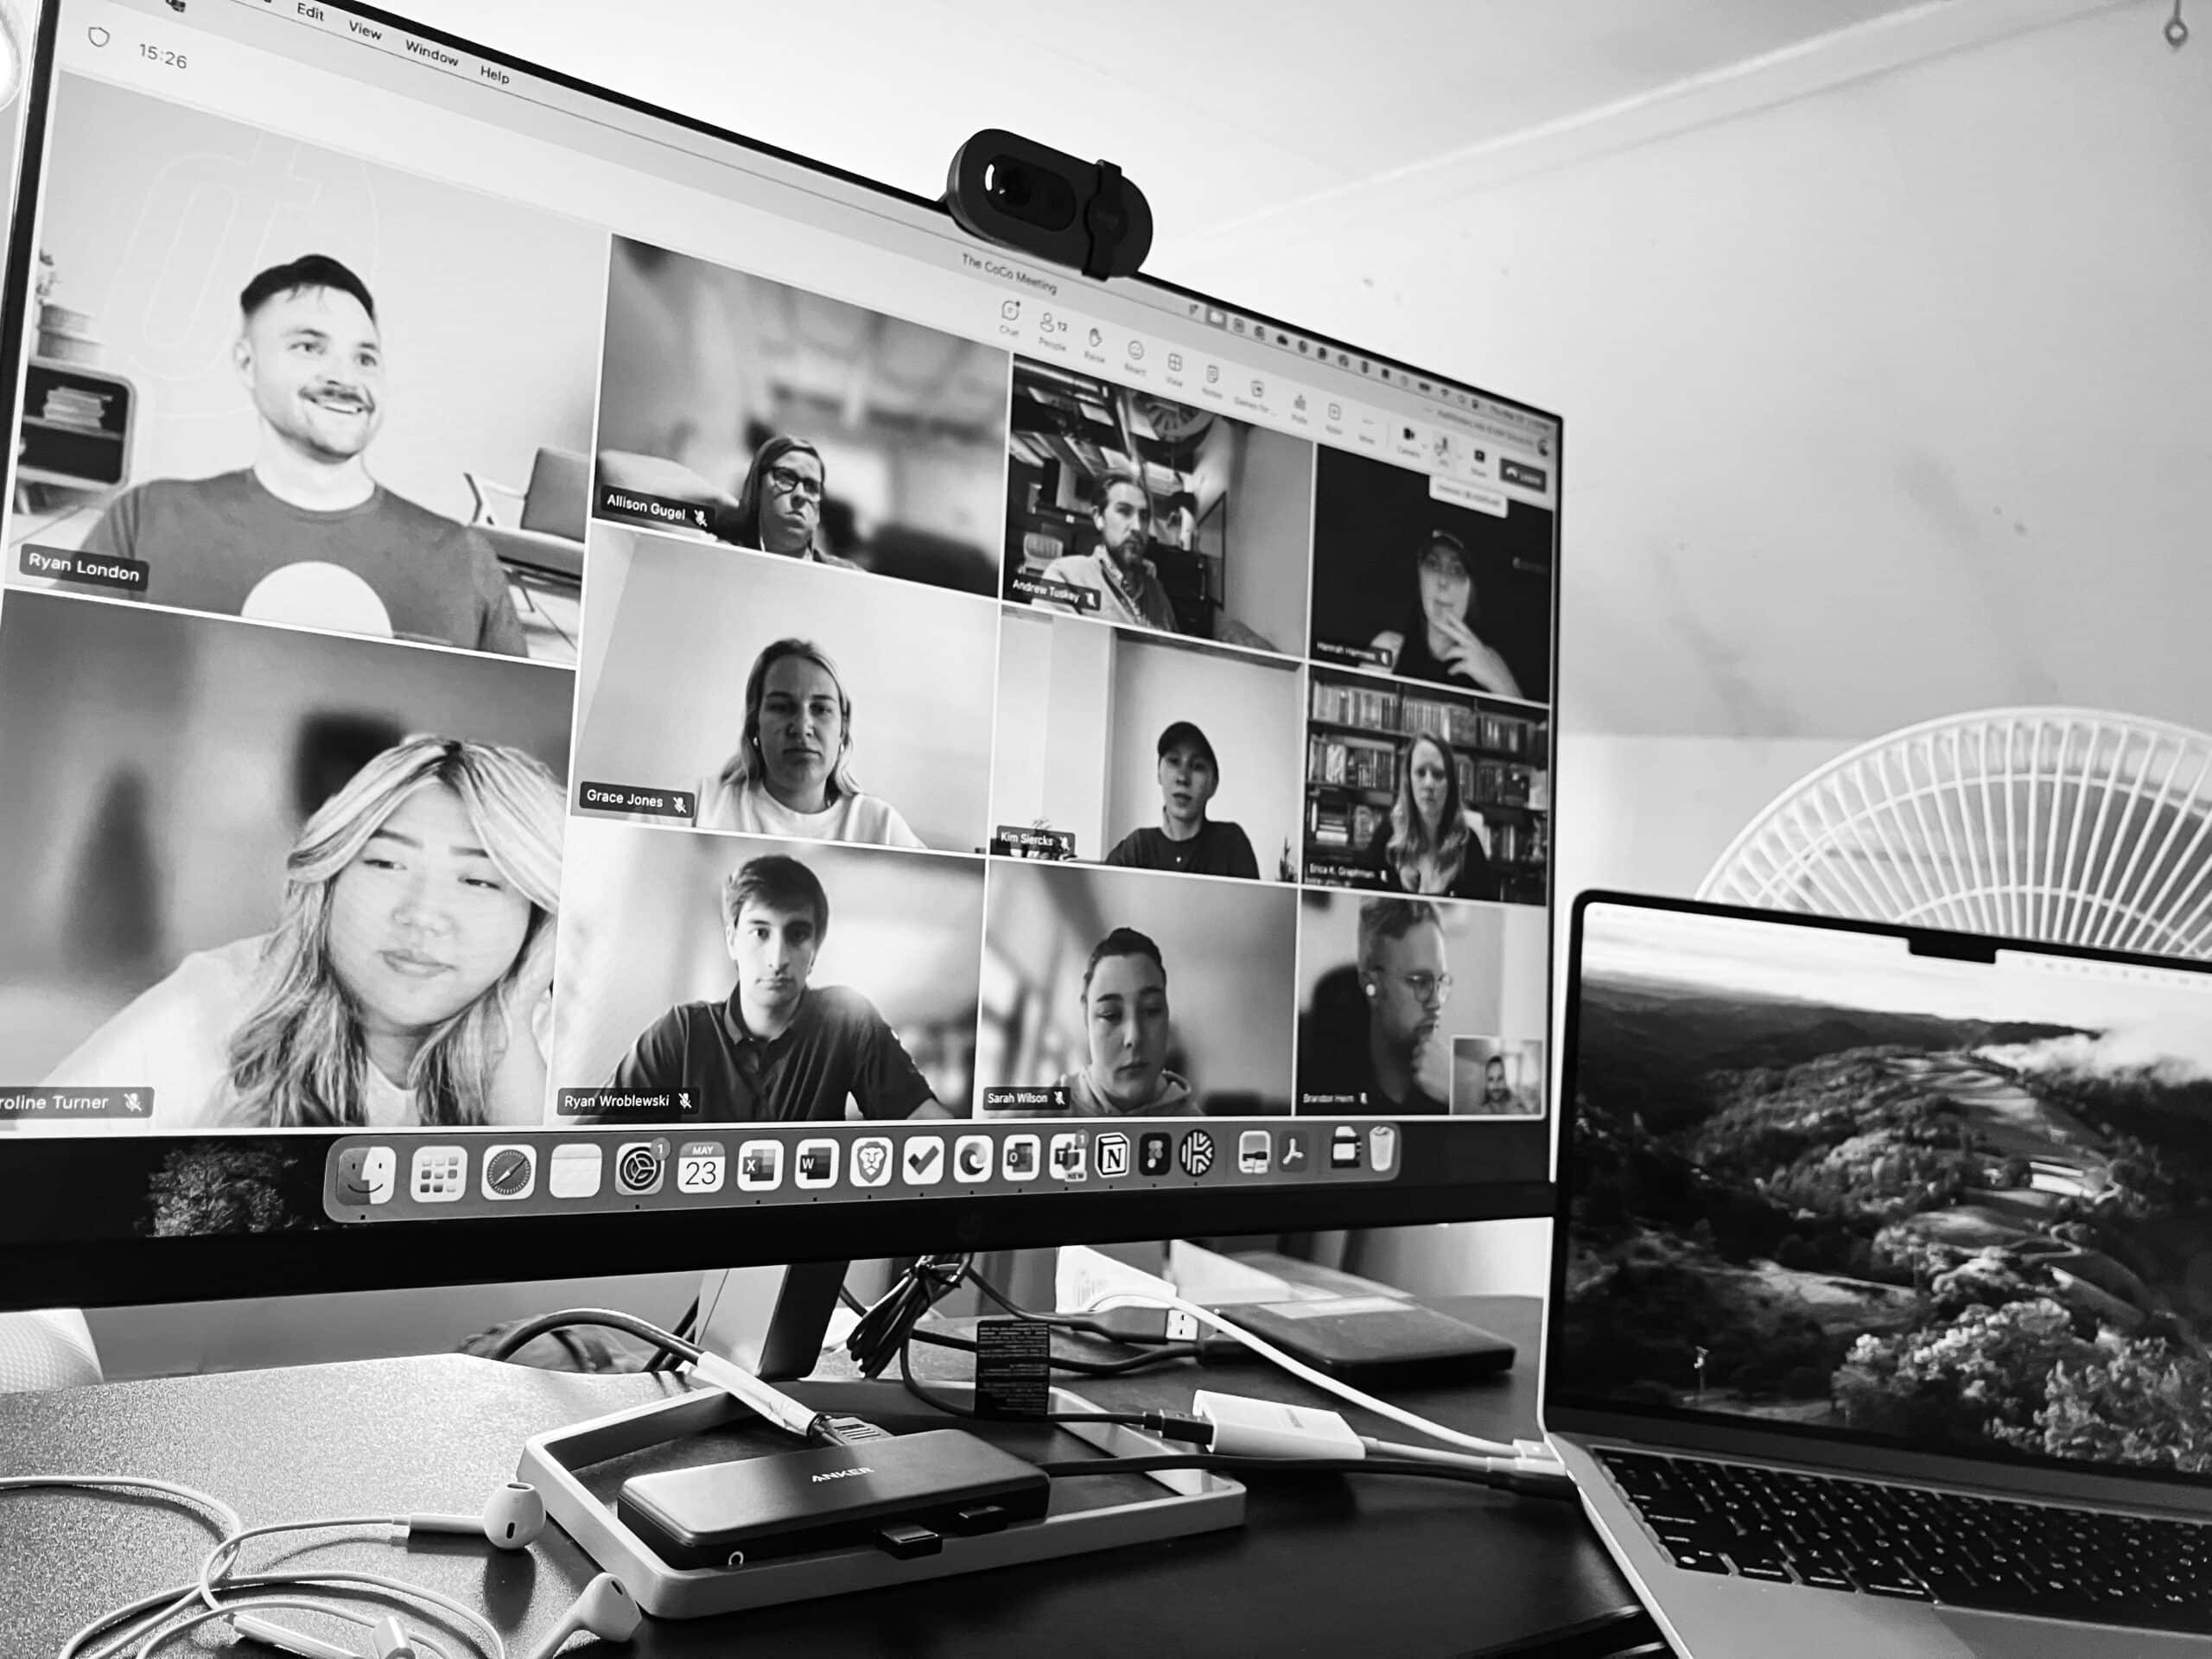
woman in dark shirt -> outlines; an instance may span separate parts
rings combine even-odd
[[[1389,654],[1391,671],[1401,677],[1472,688],[1494,694],[1518,697],[1524,694],[1503,656],[1475,633],[1477,600],[1465,547],[1456,537],[1441,530],[1430,531],[1416,562],[1416,590],[1407,621],[1401,628],[1376,635],[1371,645]]]
[[[1386,889],[1427,895],[1494,900],[1501,897],[1499,882],[1482,842],[1464,806],[1454,757],[1438,739],[1424,734],[1407,739],[1398,756],[1396,798],[1386,823],[1378,831],[1369,849],[1370,861],[1378,867]]]

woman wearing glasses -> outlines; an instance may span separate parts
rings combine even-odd
[[[1494,900],[1500,897],[1500,885],[1475,825],[1463,803],[1455,759],[1439,740],[1423,734],[1406,740],[1398,753],[1396,799],[1369,849],[1370,861],[1378,868],[1385,888],[1409,893]]]
[[[817,449],[808,441],[785,435],[770,438],[755,454],[734,505],[716,512],[712,522],[718,539],[841,569],[858,569],[854,562],[827,552],[821,545],[821,522],[827,471]]]

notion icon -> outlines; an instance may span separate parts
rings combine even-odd
[[[547,1191],[553,1198],[582,1199],[596,1197],[601,1190],[604,1160],[601,1147],[592,1143],[569,1143],[554,1147],[548,1161]]]
[[[378,1205],[388,1204],[393,1194],[396,1180],[396,1153],[389,1147],[354,1147],[344,1148],[337,1159],[337,1198],[341,1204]]]
[[[1131,1142],[1127,1135],[1116,1131],[1100,1134],[1095,1141],[1094,1154],[1096,1171],[1100,1178],[1116,1178],[1127,1175],[1130,1168]]]
[[[880,1187],[888,1182],[892,1173],[893,1151],[890,1139],[883,1136],[868,1136],[855,1141],[849,1162],[852,1185],[864,1188]]]
[[[957,1141],[954,1159],[954,1169],[957,1179],[963,1182],[977,1182],[989,1179],[994,1168],[995,1151],[990,1136],[979,1135],[963,1135]]]
[[[535,1190],[537,1173],[537,1150],[531,1145],[503,1144],[492,1147],[485,1154],[480,1177],[480,1189],[484,1198],[493,1201],[514,1201],[529,1198]]]

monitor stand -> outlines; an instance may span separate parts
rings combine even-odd
[[[742,1461],[796,1448],[732,1395],[709,1387],[535,1437],[526,1443],[518,1473],[543,1494],[549,1512],[602,1569],[617,1576],[647,1612],[661,1618],[701,1617],[1059,1558],[1242,1525],[1244,1492],[1241,1484],[1202,1470],[1172,1470],[1057,1484],[1046,1519],[977,1536],[945,1535],[939,1553],[906,1560],[865,1546],[717,1569],[672,1568],[618,1520],[612,1504],[624,1472],[639,1467]],[[920,1408],[895,1381],[804,1381],[818,1358],[847,1263],[731,1270],[717,1292],[712,1274],[701,1290],[700,1345],[736,1358],[813,1410],[860,1415],[899,1433],[957,1426],[1028,1457],[1133,1457],[1183,1449],[1124,1425],[1092,1423],[1048,1425],[1017,1420],[956,1423]],[[757,1342],[741,1340],[740,1309],[767,1310],[766,1327]],[[1050,1408],[1057,1413],[1096,1409],[1082,1397],[1054,1388]],[[933,1391],[970,1405],[973,1390],[935,1382]]]

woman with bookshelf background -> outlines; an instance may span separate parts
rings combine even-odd
[[[1442,743],[1432,734],[1418,734],[1403,740],[1398,756],[1396,798],[1369,849],[1369,861],[1380,871],[1385,888],[1417,894],[1481,899],[1498,899],[1501,886],[1484,846],[1479,822],[1464,806],[1458,764]]]

